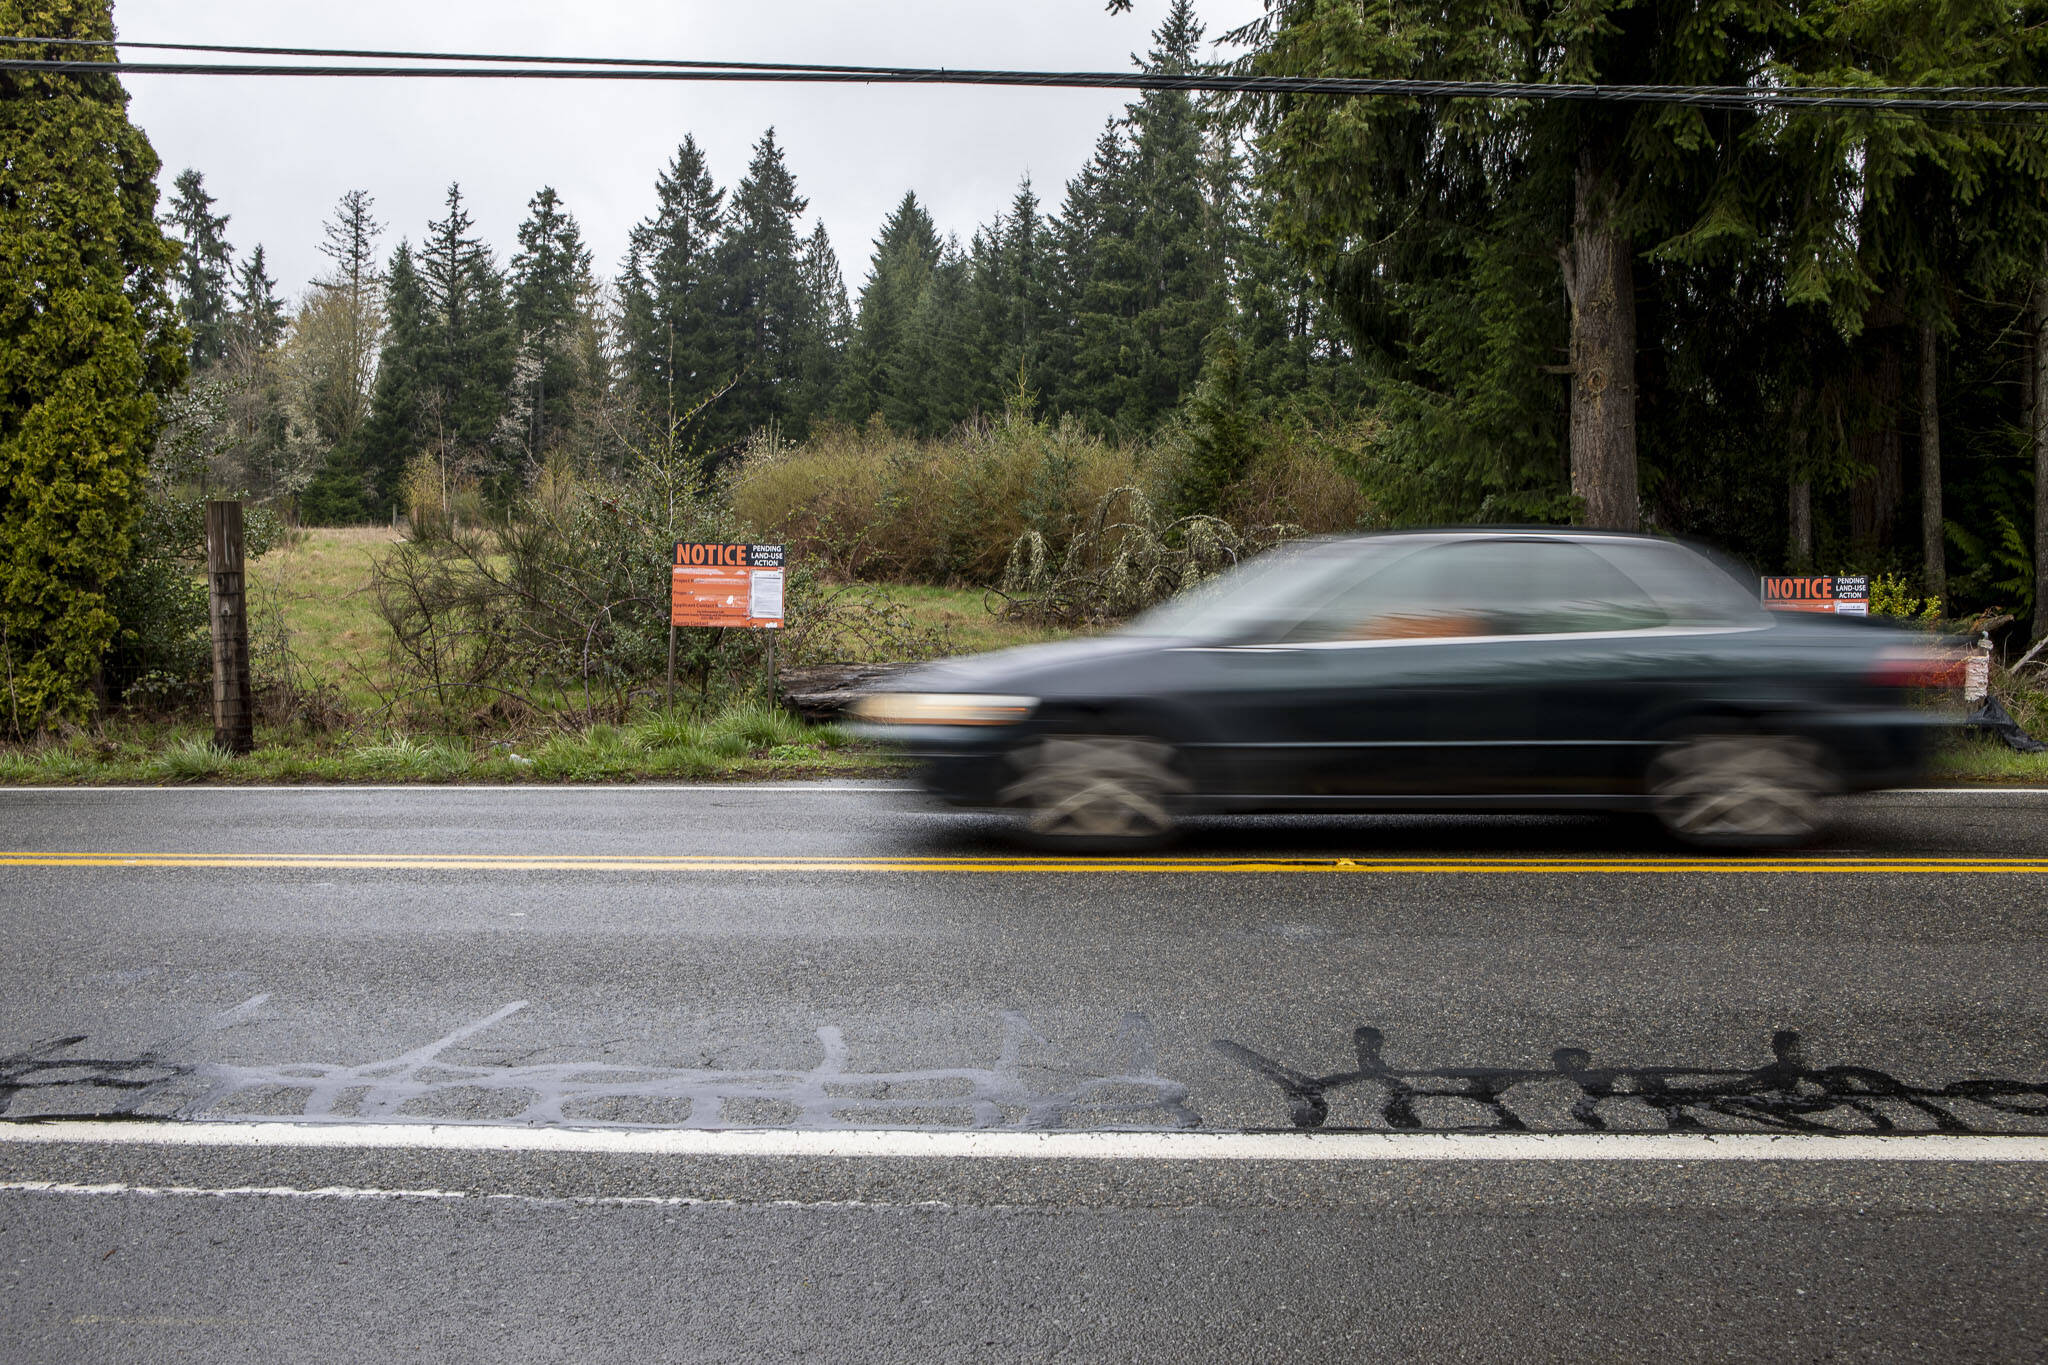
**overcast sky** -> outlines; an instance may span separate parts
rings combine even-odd
[[[553,185],[577,217],[604,273],[615,271],[631,225],[652,209],[654,179],[686,132],[695,134],[721,187],[743,175],[753,143],[772,124],[814,219],[826,222],[850,289],[857,293],[881,219],[912,188],[945,230],[965,237],[1006,205],[1026,172],[1050,208],[1131,92],[899,87],[129,76],[131,111],[164,161],[163,189],[187,165],[202,171],[239,256],[261,241],[282,294],[295,297],[326,265],[317,252],[321,223],[343,190],[363,187],[375,197],[387,254],[402,235],[418,241],[450,182],[460,180],[471,212],[502,261],[509,259],[527,202],[541,185]],[[1126,70],[1166,11],[1169,0],[1138,0],[1133,13],[1108,16],[1099,0],[331,0],[115,0],[120,36],[138,40],[881,65]],[[1211,38],[1260,12],[1262,0],[1196,0]],[[175,60],[175,55],[129,51],[129,60]]]

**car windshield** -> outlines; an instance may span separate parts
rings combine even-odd
[[[1284,628],[1328,594],[1334,584],[1352,579],[1416,548],[1412,542],[1305,541],[1279,547],[1181,593],[1129,622],[1121,633],[1144,636],[1201,639],[1239,639],[1262,636]]]

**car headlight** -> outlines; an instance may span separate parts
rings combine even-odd
[[[854,705],[853,713],[859,720],[882,724],[946,726],[989,726],[1013,724],[1028,718],[1038,704],[1036,698],[1016,696],[887,692],[872,694]]]

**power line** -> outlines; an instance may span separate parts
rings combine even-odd
[[[1422,81],[1395,79],[1183,76],[1140,74],[949,70],[790,70],[525,67],[288,66],[251,64],[101,63],[0,59],[0,71],[60,75],[147,75],[385,79],[513,79],[736,83],[890,84],[1212,92],[1247,94],[1514,100],[1673,105],[1720,108],[1815,108],[1945,112],[2048,112],[2048,100],[1998,99],[1936,99],[1798,94],[1779,89],[1618,87],[1592,85]]]
[[[323,56],[496,65],[314,65],[93,62],[0,58],[0,71],[77,74],[406,79],[531,79],[620,81],[950,85],[1204,92],[1268,95],[1316,95],[1661,104],[1723,108],[1813,108],[1963,112],[2048,113],[2048,100],[2023,98],[2048,93],[2048,87],[1805,87],[1677,86],[1435,81],[1393,78],[1245,76],[1211,72],[1181,74],[1033,71],[683,61],[679,59],[536,57],[466,53],[403,53],[374,50],[260,48],[246,45],[154,44],[0,36],[0,43],[113,46],[261,55]]]
[[[230,44],[167,43],[95,39],[0,36],[0,44],[130,48],[147,50],[312,58],[548,65],[658,69],[756,71],[820,71],[854,73],[911,70],[916,68],[867,67],[810,63],[737,62],[677,59],[494,54],[372,49],[280,47]]]
[[[268,46],[212,43],[166,43],[122,39],[56,38],[0,35],[0,44],[131,48],[145,50],[311,58],[632,68],[656,70],[683,70],[840,73],[851,76],[927,76],[944,72],[959,75],[1067,76],[1110,81],[1127,80],[1126,73],[992,73],[933,68],[641,58]],[[2048,96],[2048,85],[1989,86],[1977,85],[1908,86],[1689,86],[1639,85],[1570,87],[1634,95],[1716,95],[1748,101],[1782,94],[1792,96],[1840,95],[1866,98],[1960,96],[1978,98]],[[1315,78],[1266,77],[1238,78],[1296,82]],[[1559,89],[1535,83],[1514,83],[1513,88]],[[1445,86],[1475,84],[1442,82]]]

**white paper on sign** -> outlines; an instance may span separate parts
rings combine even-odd
[[[751,588],[749,614],[754,619],[782,620],[784,616],[784,571],[780,569],[764,569],[751,571]]]

